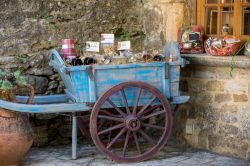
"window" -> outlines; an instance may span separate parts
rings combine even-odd
[[[209,36],[217,36],[230,35],[235,36],[243,40],[246,40],[250,38],[250,0],[197,0],[197,24],[203,27],[206,35]]]

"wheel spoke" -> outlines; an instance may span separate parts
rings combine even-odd
[[[139,132],[144,138],[145,139],[150,143],[150,144],[155,145],[155,143],[151,137],[150,139],[150,135],[149,137],[141,128],[139,131]]]
[[[104,121],[102,121],[98,127],[98,129],[99,131],[104,124]]]
[[[99,135],[115,130],[123,127],[126,125],[123,123],[116,125],[107,129],[103,130],[99,132],[98,131],[98,135]]]
[[[107,100],[115,109],[117,111],[124,117],[126,116],[124,112],[117,107],[109,98]]]
[[[124,119],[122,118],[113,117],[109,116],[102,115],[98,115],[98,118],[103,119],[115,121],[122,122],[124,122]]]
[[[105,114],[109,116],[116,117],[121,117],[121,116],[113,114],[106,110],[100,110],[100,112]]]
[[[146,109],[156,98],[156,96],[153,97],[153,98],[149,100],[143,108],[139,111],[138,115],[139,117],[142,113],[143,115],[143,113]]]
[[[130,109],[129,109],[126,97],[124,90],[123,89],[120,91],[122,96],[123,100],[127,113],[127,114],[131,114],[130,111]]]
[[[156,129],[163,130],[166,128],[161,126],[145,123],[142,123],[142,125],[148,127]]]
[[[108,138],[108,143],[110,143],[112,134],[112,131],[109,131]],[[110,124],[109,125],[111,129],[112,126],[112,122],[110,120]]]
[[[125,133],[127,129],[125,128],[123,128],[111,142],[107,145],[107,149],[108,149],[119,139],[121,135]]]
[[[141,117],[141,116],[146,114],[150,112],[155,110],[155,109],[159,107],[156,105],[153,106],[146,110],[142,113],[140,115],[138,112],[138,116]]]
[[[133,132],[134,139],[136,144],[137,149],[139,153],[140,154],[141,154],[141,150],[139,145],[137,136],[136,132]]]
[[[136,110],[140,97],[142,91],[142,87],[141,89],[140,87],[137,93],[137,96],[135,102],[134,108],[133,109],[133,113],[131,114],[136,115]]]
[[[127,131],[127,132],[124,145],[123,150],[123,158],[125,155],[126,149],[128,144],[130,132],[132,131]]]
[[[164,110],[160,111],[159,111],[143,117],[140,119],[143,120],[156,116],[167,112]]]

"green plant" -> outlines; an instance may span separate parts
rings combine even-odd
[[[3,71],[5,70],[0,69],[0,90],[5,92],[10,93],[13,87],[14,86],[16,85],[23,86],[27,84],[26,78],[21,74],[20,70],[18,70],[12,73],[8,72],[10,73]]]
[[[234,61],[235,56],[236,56],[244,49],[245,45],[246,44],[242,44],[240,47],[240,49],[232,55],[232,57],[230,65],[230,75],[232,79],[233,75],[233,74],[235,66],[235,59]]]
[[[120,34],[120,40],[122,41],[126,41],[131,39],[131,33],[129,32],[122,32],[124,33]]]
[[[19,53],[17,54],[16,54],[15,58],[16,62],[21,63],[23,63],[27,57],[26,56]]]

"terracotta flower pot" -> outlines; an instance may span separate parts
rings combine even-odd
[[[21,160],[31,147],[31,146],[33,142],[33,134],[31,126],[29,122],[29,119],[28,114],[21,114],[9,111],[9,110],[4,109],[0,108],[0,162],[0,166],[19,166]],[[30,92],[30,96],[28,102],[27,101],[28,104],[32,103],[32,100],[34,96],[34,90],[32,86],[28,85],[25,87],[29,88]],[[18,88],[14,88],[15,91]]]

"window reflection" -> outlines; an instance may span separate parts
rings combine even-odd
[[[222,7],[221,14],[221,34],[224,35],[233,35],[233,11],[234,13],[233,7]]]
[[[218,0],[206,0],[206,3],[209,4],[218,3]]]
[[[206,24],[207,24],[206,27],[206,34],[217,34],[217,20],[218,12],[217,7],[213,7],[211,8],[207,8],[206,11],[206,21],[207,19]]]
[[[243,26],[242,27],[243,35],[250,35],[250,7],[243,7]]]
[[[221,0],[222,5],[223,4],[230,3],[234,3],[234,0]]]

